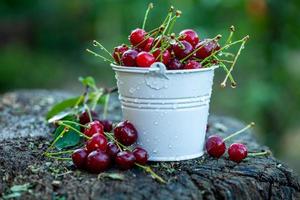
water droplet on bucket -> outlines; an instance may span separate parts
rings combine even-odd
[[[135,89],[134,88],[130,88],[129,91],[132,95],[135,91]]]
[[[158,125],[158,122],[156,121],[155,120],[154,125]]]
[[[168,145],[169,149],[172,149],[172,145]]]
[[[157,152],[156,148],[154,151],[153,149],[153,153],[157,153]]]

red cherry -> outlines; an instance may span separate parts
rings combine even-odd
[[[187,61],[188,62],[184,65],[184,69],[198,69],[202,67],[202,66],[199,62],[192,60],[191,60]]]
[[[184,66],[178,59],[174,58],[175,59],[171,59],[168,64],[167,67],[168,70],[178,70],[183,69]]]
[[[124,170],[125,170],[129,169],[133,167],[136,160],[136,159],[133,153],[128,151],[123,151],[118,153],[115,159],[116,164],[117,162],[118,167]]]
[[[128,50],[128,46],[124,44],[119,46],[118,46],[114,48],[113,55],[113,57],[116,62],[116,63],[120,64],[120,61],[124,52]]]
[[[74,164],[77,168],[82,169],[85,167],[86,159],[88,155],[88,153],[86,149],[78,149],[74,151],[71,156],[72,158],[72,160]]]
[[[116,144],[112,142],[109,142],[107,145],[107,149],[106,151],[108,155],[112,158],[115,158],[116,156],[120,151],[120,150]]]
[[[91,151],[97,150],[106,151],[107,147],[107,140],[105,136],[101,134],[97,134],[93,135],[91,139],[87,141],[86,146],[86,147],[88,151],[89,152],[93,152]]]
[[[130,41],[133,46],[135,46],[139,44],[139,47],[141,47],[146,44],[142,44],[146,42],[143,42],[141,45],[141,42],[145,40],[145,38],[146,34],[147,34],[145,30],[138,28],[134,30],[133,30],[130,35],[129,38]]]
[[[104,129],[104,132],[111,132],[112,130],[112,122],[108,120],[97,120],[103,125]]]
[[[97,133],[102,134],[104,134],[104,129],[103,125],[98,121],[96,120],[92,122],[91,122],[85,125],[89,126],[87,127],[89,128],[85,128],[84,133],[86,135],[90,137]]]
[[[92,119],[92,120],[91,120],[87,111],[85,111],[81,113],[79,117],[79,120],[80,124],[84,125],[90,122],[95,119],[99,118],[98,117],[98,114],[96,112],[92,111],[90,111],[90,112]]]
[[[206,142],[206,149],[208,154],[213,157],[217,158],[221,157],[224,153],[226,149],[226,146],[224,142],[223,138],[217,135],[213,135],[209,137]]]
[[[186,41],[188,42],[194,47],[198,44],[199,40],[199,38],[197,34],[194,30],[190,29],[186,29],[182,31],[179,34],[180,37],[178,38],[182,41]]]
[[[107,153],[100,151],[93,151],[87,156],[87,160],[86,164],[87,168],[90,172],[97,173],[102,172],[109,168],[111,161],[109,156]]]
[[[116,139],[124,145],[128,146],[131,145],[136,142],[138,136],[137,131],[132,123],[126,120],[127,121],[121,122],[114,128],[114,135]]]
[[[193,48],[191,44],[189,42],[185,41],[181,41],[181,45],[177,43],[178,44],[174,45],[173,50],[175,54],[175,55],[178,59],[182,59],[191,54],[193,50]]]
[[[143,51],[149,52],[151,49],[154,39],[153,37],[149,37],[146,41],[144,48],[143,46]]]
[[[217,42],[213,41],[207,42],[207,40],[204,40],[202,41],[196,45],[195,49],[201,48],[200,49],[196,51],[196,57],[201,58],[199,59],[203,59],[211,55],[212,53],[212,52],[216,51],[220,49],[220,45]]]
[[[166,65],[168,64],[171,58],[171,55],[169,51],[167,50],[164,51],[162,55],[161,52],[161,51],[162,50],[158,49],[153,52],[153,56],[154,56],[156,60],[155,61],[164,63]]]
[[[136,63],[136,58],[138,54],[138,51],[130,49],[126,51],[123,54],[121,59],[124,66],[134,66],[138,65]]]
[[[247,148],[244,144],[238,143],[233,143],[233,145],[232,143],[228,149],[229,159],[235,162],[240,163],[243,159],[247,157],[248,152]]]
[[[153,64],[155,62],[155,58],[154,57],[151,53],[143,51],[141,52],[137,55],[136,61],[138,66],[143,67],[150,67],[152,63]]]
[[[142,148],[138,147],[136,147],[133,151],[133,153],[136,159],[136,163],[143,165],[145,165],[147,163],[148,159],[148,155],[147,151]]]

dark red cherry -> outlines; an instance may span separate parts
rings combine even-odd
[[[199,62],[192,60],[188,60],[184,66],[184,69],[198,69],[202,67],[202,66]]]
[[[93,173],[99,173],[104,171],[108,169],[110,165],[111,161],[111,160],[108,154],[102,151],[96,151],[98,150],[91,152],[87,157],[86,165],[88,170]]]
[[[131,145],[136,142],[138,135],[137,131],[132,123],[127,120],[126,121],[120,122],[114,129],[114,135],[117,140],[124,145],[128,146]]]
[[[124,169],[122,170],[126,170],[132,168],[134,166],[136,159],[133,153],[129,151],[123,151],[118,153],[115,159],[115,161],[119,168]]]
[[[111,132],[112,130],[112,122],[109,120],[97,120],[103,125],[104,129],[104,132]]]
[[[104,128],[102,124],[97,120],[94,121],[87,124],[85,125],[89,127],[87,128],[85,128],[84,133],[86,135],[90,137],[97,133],[102,134],[104,134]]]
[[[182,31],[179,34],[179,40],[183,41],[187,41],[188,42],[194,47],[198,44],[199,40],[199,38],[197,34],[194,30],[190,29],[186,29]]]
[[[117,64],[120,64],[120,61],[124,52],[128,50],[128,46],[124,44],[119,46],[118,46],[114,48],[113,55],[113,57]]]
[[[137,55],[136,61],[138,66],[141,67],[149,67],[155,62],[155,58],[154,57],[151,53],[143,51],[141,52]]]
[[[91,117],[92,118],[91,120],[87,111],[85,111],[81,113],[79,117],[79,120],[80,124],[84,125],[92,121],[93,121],[93,120],[98,118],[98,114],[94,111],[90,111]]]
[[[78,149],[74,151],[71,156],[72,158],[72,160],[75,166],[79,169],[83,169],[85,168],[86,160],[86,159],[88,155],[88,151],[85,149]]]
[[[175,59],[171,59],[168,64],[167,67],[168,70],[179,70],[184,68],[184,66],[178,59],[174,58]]]
[[[212,52],[216,51],[220,49],[220,45],[217,42],[213,41],[208,42],[207,40],[204,40],[202,41],[196,45],[195,49],[199,49],[198,48],[200,49],[196,51],[196,57],[201,58],[199,59],[203,59],[211,55],[212,53]]]
[[[239,163],[244,159],[247,157],[248,153],[247,147],[243,144],[239,143],[233,143],[233,145],[232,143],[228,149],[228,151],[229,159],[235,162]]]
[[[182,59],[191,54],[193,50],[193,48],[191,44],[189,42],[185,41],[181,41],[181,44],[178,43],[174,45],[173,50],[175,55],[178,59]]]
[[[171,55],[169,51],[167,50],[165,50],[161,55],[161,51],[162,50],[158,49],[153,52],[153,56],[155,57],[155,61],[164,63],[166,65],[168,64],[171,58]]]
[[[93,135],[91,139],[87,141],[86,146],[86,147],[88,151],[89,152],[93,152],[91,151],[97,150],[106,151],[107,147],[107,140],[105,136],[101,134],[97,134]]]
[[[137,66],[136,62],[136,58],[138,54],[138,51],[130,49],[130,50],[125,51],[123,54],[121,59],[124,66]]]
[[[146,41],[144,48],[143,46],[143,51],[149,52],[151,49],[153,44],[154,38],[153,37],[149,37]]]
[[[112,158],[115,158],[116,156],[120,151],[120,150],[116,144],[112,142],[108,142],[107,146],[107,150],[106,151],[108,155]]]
[[[218,158],[222,156],[226,150],[226,146],[224,140],[220,136],[216,135],[213,135],[209,137],[206,142],[206,149],[208,154],[213,157]]]
[[[136,163],[143,165],[145,165],[147,163],[148,159],[148,155],[147,151],[140,147],[136,147],[133,151],[133,153],[136,159]]]
[[[145,30],[138,28],[134,30],[130,33],[129,40],[133,46],[137,46],[142,47],[144,42],[143,41],[145,40],[146,34],[147,34]]]

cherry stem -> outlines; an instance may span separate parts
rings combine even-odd
[[[110,96],[110,94],[108,93],[105,98],[105,100],[103,112],[103,119],[106,119],[107,118],[108,108]]]
[[[146,28],[145,27],[149,12],[153,7],[153,3],[149,3],[148,7],[145,14],[143,22],[142,29]]]
[[[234,137],[250,128],[254,126],[255,124],[256,123],[252,122],[251,123],[247,125],[247,126],[240,130],[230,135],[223,139],[224,142],[232,138],[233,137]]]
[[[257,156],[269,155],[272,153],[268,150],[266,151],[258,152],[254,152],[248,153],[248,156],[252,157]]]
[[[94,55],[94,56],[102,58],[105,62],[114,63],[114,61],[103,56],[98,54],[95,52],[89,49],[86,49],[86,51]]]
[[[232,25],[230,28],[230,33],[227,39],[225,44],[230,44],[232,42],[232,38],[235,31],[235,27]]]
[[[85,125],[83,125],[79,123],[73,121],[65,120],[60,120],[61,122],[66,123],[74,124],[80,126],[84,128],[89,128],[89,126]]]
[[[64,126],[70,129],[71,129],[77,133],[81,136],[89,140],[91,137],[89,137],[81,132],[82,131],[79,131],[73,127],[67,124],[62,121],[57,121],[57,124],[60,125]]]
[[[54,140],[47,149],[44,154],[48,154],[47,153],[51,148],[52,150],[52,148],[59,139],[63,137],[63,135],[69,130],[66,128],[64,128],[61,132]]]
[[[57,160],[61,160],[70,161],[72,160],[72,158],[66,157],[60,157],[49,155],[48,155],[45,157],[52,158]]]
[[[74,150],[73,150],[68,150],[64,151],[52,152],[47,152],[45,153],[46,157],[48,155],[52,156],[53,155],[70,154],[74,152]]]
[[[105,51],[112,59],[113,57],[112,55],[102,44],[95,40],[93,40],[93,44],[95,47],[99,46],[101,50]]]
[[[153,178],[157,180],[161,183],[164,183],[165,185],[166,182],[163,178],[158,175],[148,166],[141,165],[137,163],[135,163],[135,165],[143,169],[147,172],[150,173],[150,174]]]
[[[91,112],[87,104],[84,104],[84,107],[88,114],[89,120],[91,123],[93,121],[92,117]]]
[[[227,74],[229,73],[229,71],[225,64],[221,62],[218,64],[224,69]],[[230,72],[229,78],[231,82],[231,85],[236,85],[236,83],[231,73]]]

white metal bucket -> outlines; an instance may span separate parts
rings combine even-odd
[[[111,65],[116,73],[117,84],[119,92],[119,97],[122,106],[123,118],[132,122],[138,131],[138,140],[136,143],[148,151],[150,161],[176,161],[190,159],[200,157],[203,153],[210,99],[212,89],[214,70],[217,66],[207,68],[191,70],[167,70],[163,63],[156,62],[149,68],[127,67]]]

